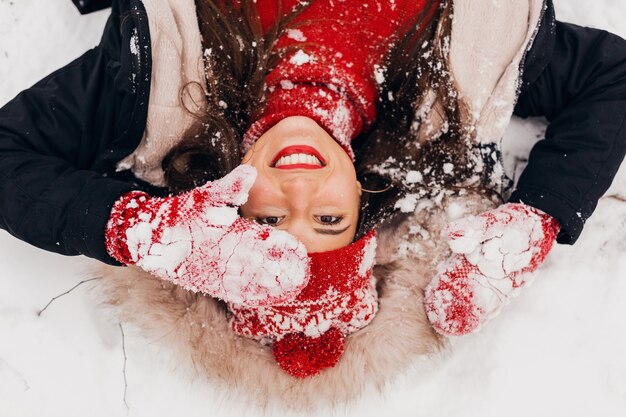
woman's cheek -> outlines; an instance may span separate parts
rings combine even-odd
[[[329,198],[336,201],[337,203],[342,202],[358,200],[360,196],[360,185],[352,173],[343,173],[343,175],[336,175],[331,181],[327,181],[326,186],[327,194]]]
[[[268,183],[262,176],[258,176],[248,194],[248,198],[245,204],[241,205],[241,212],[244,217],[252,217],[255,208],[261,205],[263,201],[268,199],[271,191]]]

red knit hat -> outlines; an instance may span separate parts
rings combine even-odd
[[[324,369],[335,365],[343,352],[345,336],[366,326],[373,318],[378,310],[377,295],[372,271],[374,263],[376,244],[375,232],[371,231],[367,235],[348,246],[332,251],[309,254],[310,266],[310,281],[295,300],[282,304],[259,308],[247,308],[239,305],[229,304],[231,315],[231,328],[239,335],[254,338],[264,343],[273,343],[273,353],[279,365],[291,375],[302,378],[315,375]]]
[[[291,116],[304,116],[312,119],[328,133],[346,152],[353,161],[355,156],[351,146],[351,141],[367,127],[366,118],[360,113],[359,108],[346,94],[326,86],[321,86],[296,84],[287,88],[276,89],[269,97],[263,113],[250,127],[243,137],[242,149],[245,154],[265,132],[284,119]],[[373,119],[374,115],[368,115]]]

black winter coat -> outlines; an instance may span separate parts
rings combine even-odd
[[[105,252],[104,230],[113,203],[124,193],[134,189],[143,189],[155,195],[164,192],[138,181],[127,172],[117,173],[114,165],[138,146],[145,128],[150,90],[151,62],[150,36],[146,13],[140,0],[72,0],[83,14],[112,5],[112,13],[107,23],[100,45],[20,94],[0,110],[0,226],[16,237],[46,250],[68,255],[82,254],[110,264],[119,264]],[[556,22],[552,5],[549,1],[536,38],[524,61],[521,92],[515,111],[519,117],[546,116],[550,122],[545,138],[533,148],[526,169],[509,201],[522,201],[543,210],[557,219],[562,227],[558,242],[574,244],[601,196],[607,190],[626,152],[626,41],[607,32]],[[137,46],[135,55],[131,51],[131,42]]]

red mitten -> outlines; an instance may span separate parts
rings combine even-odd
[[[533,271],[543,262],[554,242],[560,227],[555,219],[535,208],[519,203],[509,203],[476,216],[471,216],[452,223],[447,228],[449,243],[454,255],[443,264],[427,288],[425,294],[425,304],[428,317],[434,328],[443,335],[461,335],[473,332],[499,313],[504,305],[531,281],[532,275],[523,274]]]
[[[198,291],[226,301],[252,307],[286,302],[296,297],[308,281],[308,259],[305,247],[288,233],[240,218],[236,206],[244,204],[257,175],[253,167],[241,165],[225,177],[180,195],[162,198],[154,198],[145,193],[136,191],[125,194],[114,204],[106,231],[106,245],[110,254],[123,264],[136,265],[158,277],[193,291]]]

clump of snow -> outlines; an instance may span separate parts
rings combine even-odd
[[[468,208],[463,205],[453,201],[448,206],[446,210],[446,212],[450,221],[461,219],[466,213]]]
[[[308,39],[306,37],[301,30],[297,29],[287,29],[286,34],[287,37],[291,39],[295,40],[299,42],[304,42]]]
[[[363,249],[362,257],[358,272],[359,276],[363,276],[374,266],[376,252],[377,242],[375,237],[371,237]]]
[[[529,266],[532,257],[540,250],[540,246],[543,236],[543,229],[541,217],[530,210],[518,211],[509,208],[509,204],[492,211],[489,215],[471,216],[456,221],[448,226],[449,245],[454,253],[464,254],[470,263],[477,266],[482,273],[489,277],[498,279]]]
[[[375,80],[377,84],[382,85],[385,81],[385,76],[386,68],[378,65],[374,65],[374,74]]]
[[[280,83],[281,88],[287,90],[293,89],[295,87],[292,81],[288,80],[281,80]]]
[[[314,58],[310,55],[301,50],[299,50],[291,57],[289,62],[294,65],[298,66],[313,62],[314,62]]]
[[[406,196],[398,200],[395,204],[394,208],[399,210],[404,213],[413,213],[416,209],[419,198],[419,195],[415,194],[407,194]]]
[[[137,28],[133,29],[133,33],[130,39],[130,50],[131,54],[138,56],[139,54],[139,40]]]
[[[411,170],[407,172],[405,181],[409,184],[414,184],[422,181],[423,180],[423,176],[422,175],[419,171]]]

